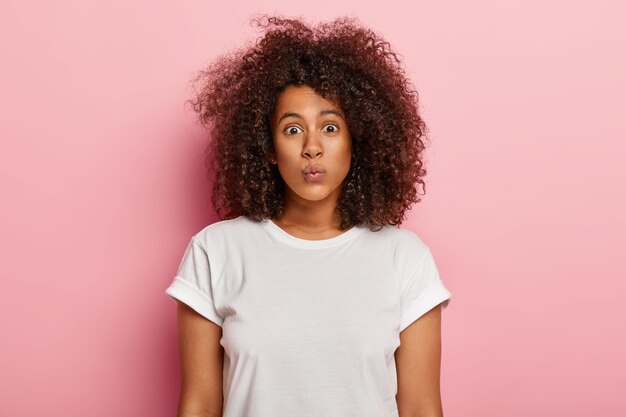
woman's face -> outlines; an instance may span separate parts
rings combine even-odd
[[[280,174],[285,181],[287,198],[312,201],[330,200],[335,203],[341,190],[341,185],[349,170],[351,159],[351,139],[343,111],[336,105],[325,99],[309,86],[301,86],[289,85],[278,97],[274,114],[271,115],[271,127],[275,153],[273,162],[277,164]],[[308,175],[306,170],[314,166],[324,173]]]

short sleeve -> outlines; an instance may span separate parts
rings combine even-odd
[[[420,317],[442,302],[442,308],[446,308],[452,296],[450,292],[445,286],[439,275],[437,266],[430,250],[428,248],[413,271],[403,276],[401,293],[402,311],[400,323],[400,332],[402,331]]]
[[[184,303],[209,320],[221,326],[223,322],[223,318],[218,313],[215,307],[213,286],[211,280],[211,272],[208,255],[205,249],[197,242],[195,238],[192,238],[187,247],[184,254],[175,277],[165,292],[171,297]]]

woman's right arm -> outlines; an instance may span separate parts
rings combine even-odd
[[[223,394],[222,390],[223,364],[223,348],[220,344],[222,330],[220,326],[210,321],[182,302],[177,301],[178,340],[181,369],[181,389],[177,417],[221,417],[223,412]]]

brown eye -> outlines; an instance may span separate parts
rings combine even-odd
[[[290,126],[286,128],[284,132],[288,135],[291,135],[299,133],[296,131],[294,133],[294,130],[300,129],[298,127],[294,126]]]
[[[331,131],[327,130],[328,133],[336,133],[338,131],[338,127],[334,124],[329,124],[324,127],[331,127],[332,129]]]

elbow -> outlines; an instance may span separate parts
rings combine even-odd
[[[187,406],[183,404],[179,404],[179,408],[177,413],[177,417],[222,417],[222,413],[221,410],[213,409],[199,408]]]
[[[177,417],[222,417],[222,413],[210,412],[200,412],[186,411],[182,411],[177,413]]]
[[[444,417],[442,413],[426,413],[419,412],[415,413],[399,413],[399,417]]]
[[[441,409],[417,410],[406,410],[399,409],[399,417],[444,417],[443,412]]]

